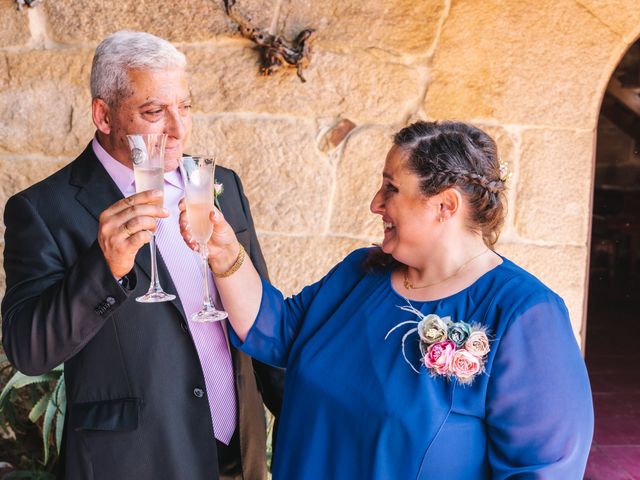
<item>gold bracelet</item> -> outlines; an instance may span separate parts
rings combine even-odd
[[[240,247],[238,255],[234,263],[227,271],[220,273],[216,272],[212,269],[214,276],[218,278],[223,278],[228,277],[235,273],[242,265],[244,261],[246,254],[245,250],[240,242],[238,247]]]

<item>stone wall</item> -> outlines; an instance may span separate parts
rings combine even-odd
[[[43,0],[36,8],[17,11],[13,0],[0,0],[0,203],[11,194],[50,174],[78,154],[92,137],[88,80],[92,51],[103,36],[122,28],[143,29],[171,40],[185,52],[193,68],[192,90],[195,107],[192,152],[217,153],[242,176],[274,282],[288,293],[319,277],[349,250],[372,243],[381,237],[381,223],[368,210],[394,130],[414,119],[456,119],[473,122],[493,134],[512,169],[509,216],[498,250],[535,273],[564,297],[569,307],[576,335],[584,337],[583,326],[596,127],[601,97],[616,63],[640,33],[640,11],[635,0],[465,0],[388,0],[292,1],[238,0],[237,7],[261,26],[291,37],[305,27],[317,28],[313,59],[302,84],[292,70],[268,78],[257,75],[258,55],[250,43],[239,36],[222,11],[222,0],[193,0],[182,2],[163,0],[109,1]],[[346,118],[356,125],[341,142],[333,128]]]

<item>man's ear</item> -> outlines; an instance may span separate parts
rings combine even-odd
[[[439,194],[440,200],[440,216],[442,222],[450,219],[459,211],[462,204],[462,194],[455,188],[448,188]]]
[[[92,101],[92,118],[97,130],[106,135],[110,134],[111,130],[110,112],[110,108],[108,104],[101,99],[95,98]]]

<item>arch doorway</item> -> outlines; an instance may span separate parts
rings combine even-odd
[[[595,434],[585,480],[640,479],[640,39],[628,50],[613,74],[603,99],[598,125],[593,207],[589,288],[587,314],[586,360],[592,385],[595,415]]]

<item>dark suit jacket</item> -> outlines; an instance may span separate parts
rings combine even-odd
[[[140,248],[132,275],[135,285],[132,292],[121,287],[111,274],[96,240],[99,214],[123,196],[95,156],[90,145],[75,161],[41,182],[10,198],[5,209],[5,265],[7,288],[2,304],[4,349],[12,363],[25,374],[41,374],[64,362],[68,406],[66,436],[66,478],[87,480],[164,479],[212,480],[217,478],[217,455],[208,402],[196,389],[204,389],[204,377],[180,301],[141,305],[134,299],[148,289],[150,260],[149,247]],[[265,478],[265,423],[261,397],[251,359],[232,348],[239,405],[239,431],[244,478],[249,480]],[[266,266],[257,241],[249,207],[236,173],[220,167],[215,175],[226,187],[219,204],[260,273],[266,275]],[[281,401],[282,374],[260,364],[255,367],[266,403],[276,414]],[[159,277],[166,291],[176,290],[159,255]]]

